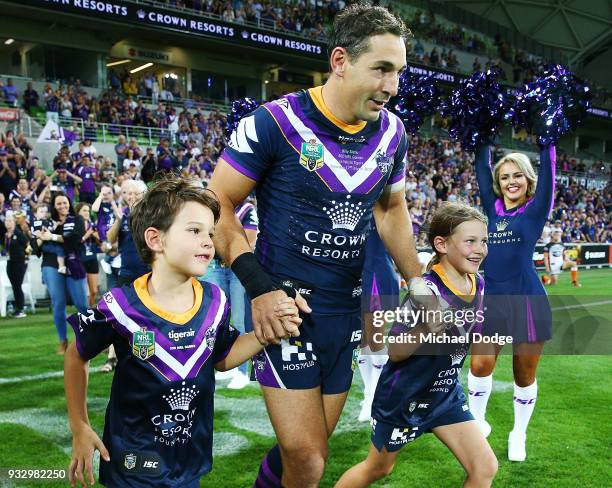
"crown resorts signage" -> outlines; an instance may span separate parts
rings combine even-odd
[[[184,11],[171,10],[149,5],[125,4],[94,0],[7,0],[12,3],[31,6],[66,14],[85,15],[103,20],[125,22],[136,25],[152,27],[184,33],[194,34],[212,39],[233,42],[257,48],[263,48],[315,58],[322,61],[326,59],[326,44],[320,41],[301,38],[287,34],[203,17]]]

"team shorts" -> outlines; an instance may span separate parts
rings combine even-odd
[[[482,331],[483,335],[492,336],[496,334],[500,336],[511,336],[514,344],[541,342],[552,338],[552,314],[547,295],[485,295],[484,324]]]
[[[399,305],[399,300],[400,286],[398,274],[392,269],[390,269],[386,266],[382,266],[376,270],[364,270],[362,274],[362,310],[368,312],[373,312],[379,310],[391,310],[395,308]]]
[[[563,261],[552,261],[554,262],[550,262],[550,274],[553,275],[557,275],[561,274],[563,267]]]
[[[412,425],[408,426],[404,425],[396,425],[372,418],[371,423],[372,430],[371,435],[371,441],[378,451],[382,451],[383,447],[389,452],[394,452],[399,450],[423,434],[431,432],[434,428],[473,420],[474,419],[466,403],[456,403],[447,410],[433,418],[426,417]]]
[[[300,327],[300,336],[283,340],[280,345],[269,345],[253,358],[253,371],[258,382],[263,386],[287,389],[308,389],[320,387],[323,394],[336,394],[348,391],[352,382],[353,372],[356,366],[361,336],[361,319],[358,312],[346,314],[319,314],[318,313],[302,314],[303,321]]]

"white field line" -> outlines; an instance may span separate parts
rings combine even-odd
[[[57,371],[55,372],[49,372],[40,374],[7,378],[0,378],[0,385],[4,384],[17,383],[29,381],[33,381],[59,377],[63,377],[64,371]],[[571,305],[560,307],[555,307],[551,309],[553,311],[566,310],[599,306],[612,304],[612,300],[607,300],[605,301],[589,302],[582,304]],[[89,370],[92,373],[101,371],[101,367],[96,367]]]

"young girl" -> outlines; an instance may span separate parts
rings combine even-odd
[[[335,488],[350,488],[365,487],[391,473],[400,449],[424,433],[433,432],[453,453],[468,473],[464,486],[475,487],[489,487],[497,470],[496,457],[469,411],[458,376],[469,347],[470,332],[480,325],[482,314],[483,279],[476,273],[487,252],[487,227],[485,217],[478,211],[462,204],[444,202],[433,215],[428,234],[435,256],[423,278],[432,295],[426,321],[419,320],[398,322],[391,328],[390,339],[404,339],[404,344],[388,340],[389,360],[384,367],[376,389],[372,410],[372,429],[370,450],[366,459],[345,472]],[[410,296],[405,303],[413,313],[419,310],[412,307]],[[445,339],[443,345],[433,338]]]
[[[556,159],[554,146],[543,147],[540,153],[540,165],[537,178],[528,156],[520,153],[508,153],[491,168],[491,151],[489,145],[481,145],[476,149],[475,162],[479,191],[488,221],[490,255],[483,266],[486,279],[486,313],[484,331],[487,335],[511,335],[513,339],[514,407],[514,426],[508,437],[508,460],[520,462],[526,460],[526,431],[537,400],[536,371],[544,343],[552,334],[552,319],[550,305],[533,263],[533,252],[550,212],[554,197]],[[492,389],[492,374],[502,345],[481,343],[474,346],[468,377],[469,402],[471,411],[486,437],[492,429],[485,419],[486,406]]]

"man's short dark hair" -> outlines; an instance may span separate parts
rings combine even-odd
[[[336,15],[328,43],[328,56],[330,56],[334,48],[339,47],[345,48],[351,61],[355,59],[368,50],[369,46],[369,38],[377,35],[392,34],[405,39],[413,35],[401,19],[383,7],[360,4],[353,4]]]
[[[147,228],[153,227],[163,232],[168,231],[184,204],[191,201],[198,203],[210,209],[216,223],[220,216],[220,204],[213,193],[203,188],[194,179],[181,178],[173,174],[169,174],[155,183],[145,194],[142,200],[136,204],[131,211],[130,220],[130,227],[134,243],[139,254],[145,263],[152,264],[154,259],[154,253],[146,244],[144,233]]]

